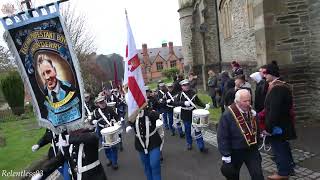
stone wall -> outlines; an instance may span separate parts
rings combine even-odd
[[[281,75],[283,79],[292,85],[293,97],[294,97],[295,109],[298,121],[304,121],[310,119],[310,103],[312,99],[310,95],[308,86],[309,82],[308,65],[310,49],[310,39],[309,16],[308,4],[307,0],[264,0],[263,6],[265,27],[266,53],[267,62],[271,62],[273,60],[277,60],[281,70]]]
[[[184,70],[185,72],[189,72],[193,64],[192,39],[193,16],[192,18],[193,11],[193,7],[192,6],[190,7],[180,7],[180,9],[178,10],[180,17],[179,21],[180,19],[181,38],[183,47],[184,65]]]
[[[232,20],[231,37],[226,39],[224,37],[223,31],[221,25],[221,21],[219,26],[220,28],[220,41],[222,61],[225,62],[230,62],[234,60],[240,61],[256,61],[256,50],[254,28],[249,28],[247,8],[246,0],[237,0],[232,2]],[[219,20],[221,20],[221,16],[219,12]]]
[[[308,0],[309,6],[309,13],[310,29],[311,33],[310,50],[310,61],[308,69],[309,75],[310,75],[309,92],[312,99],[310,106],[310,112],[311,120],[320,120],[320,110],[319,106],[320,102],[320,68],[320,1],[318,0]]]

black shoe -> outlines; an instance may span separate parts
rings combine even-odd
[[[188,145],[187,148],[187,150],[190,150],[188,151],[192,150],[192,145]]]
[[[107,168],[108,167],[112,165],[112,162],[110,160],[107,164]]]
[[[161,152],[160,157],[160,162],[163,162],[163,156]]]
[[[208,153],[208,149],[207,148],[203,148],[199,150],[201,151],[200,152],[205,154]]]
[[[184,138],[185,136],[185,134],[180,134],[180,138]]]
[[[119,149],[121,153],[123,150],[123,146],[121,142]]]
[[[118,170],[119,166],[118,168],[118,165],[112,165],[112,169],[114,170]]]
[[[173,132],[172,131],[171,136],[175,136],[175,133]]]

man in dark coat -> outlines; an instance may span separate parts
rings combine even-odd
[[[173,86],[173,92],[171,93],[176,94],[177,94],[181,92],[182,91],[181,86],[179,83],[184,79],[183,74],[180,74],[176,77],[178,78],[174,81]]]
[[[221,170],[222,174],[229,180],[239,180],[239,174],[242,164],[245,163],[249,171],[252,180],[264,180],[261,164],[262,160],[258,148],[257,142],[259,134],[258,129],[256,115],[255,111],[251,110],[251,96],[247,89],[242,89],[237,91],[235,97],[235,103],[231,104],[226,110],[221,117],[218,128],[217,141],[218,139],[218,149],[222,156],[223,166],[222,164]]]
[[[294,163],[290,146],[288,140],[296,139],[296,135],[293,112],[293,103],[292,92],[290,86],[285,82],[280,80],[279,68],[274,62],[267,65],[266,70],[266,80],[269,84],[268,91],[265,102],[265,118],[266,132],[271,136],[270,141],[275,158],[277,166],[278,172],[268,177],[268,179],[272,180],[289,179],[289,175],[294,172]]]
[[[266,95],[267,94],[268,86],[268,82],[267,84],[265,77],[264,79],[264,75],[266,71],[266,65],[260,67],[259,72],[254,73],[249,76],[258,84],[256,84],[255,95],[254,107],[257,112],[261,112],[264,108],[264,104]]]
[[[216,100],[216,91],[218,83],[218,80],[216,75],[213,70],[209,70],[208,75],[209,75],[208,82],[208,88],[209,96],[211,97],[213,105],[213,108],[217,108],[218,106]]]

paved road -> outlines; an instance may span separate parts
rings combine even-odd
[[[176,136],[170,136],[168,132],[166,135],[165,145],[163,150],[164,160],[162,166],[162,179],[167,180],[181,180],[179,179],[188,180],[222,180],[224,179],[220,172],[221,158],[216,148],[212,145],[206,144],[209,149],[209,154],[201,154],[196,148],[194,143],[193,151],[187,151],[185,147],[185,139],[181,139]],[[124,151],[119,153],[119,169],[116,171],[109,167],[106,167],[106,159],[103,153],[100,153],[100,158],[102,162],[106,172],[108,180],[141,180],[145,179],[141,163],[140,162],[137,151],[134,148],[134,138],[132,133],[125,135],[124,147],[125,147]],[[250,179],[246,168],[242,168],[241,179],[246,180]]]

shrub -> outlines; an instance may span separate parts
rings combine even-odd
[[[24,85],[18,72],[14,71],[8,73],[8,75],[1,80],[1,82],[0,86],[4,96],[10,107],[15,115],[20,115],[24,113],[24,98],[25,94],[24,89]]]
[[[169,79],[173,79],[175,75],[179,73],[179,70],[178,69],[174,67],[174,68],[163,69],[162,71],[162,75],[163,75]]]

